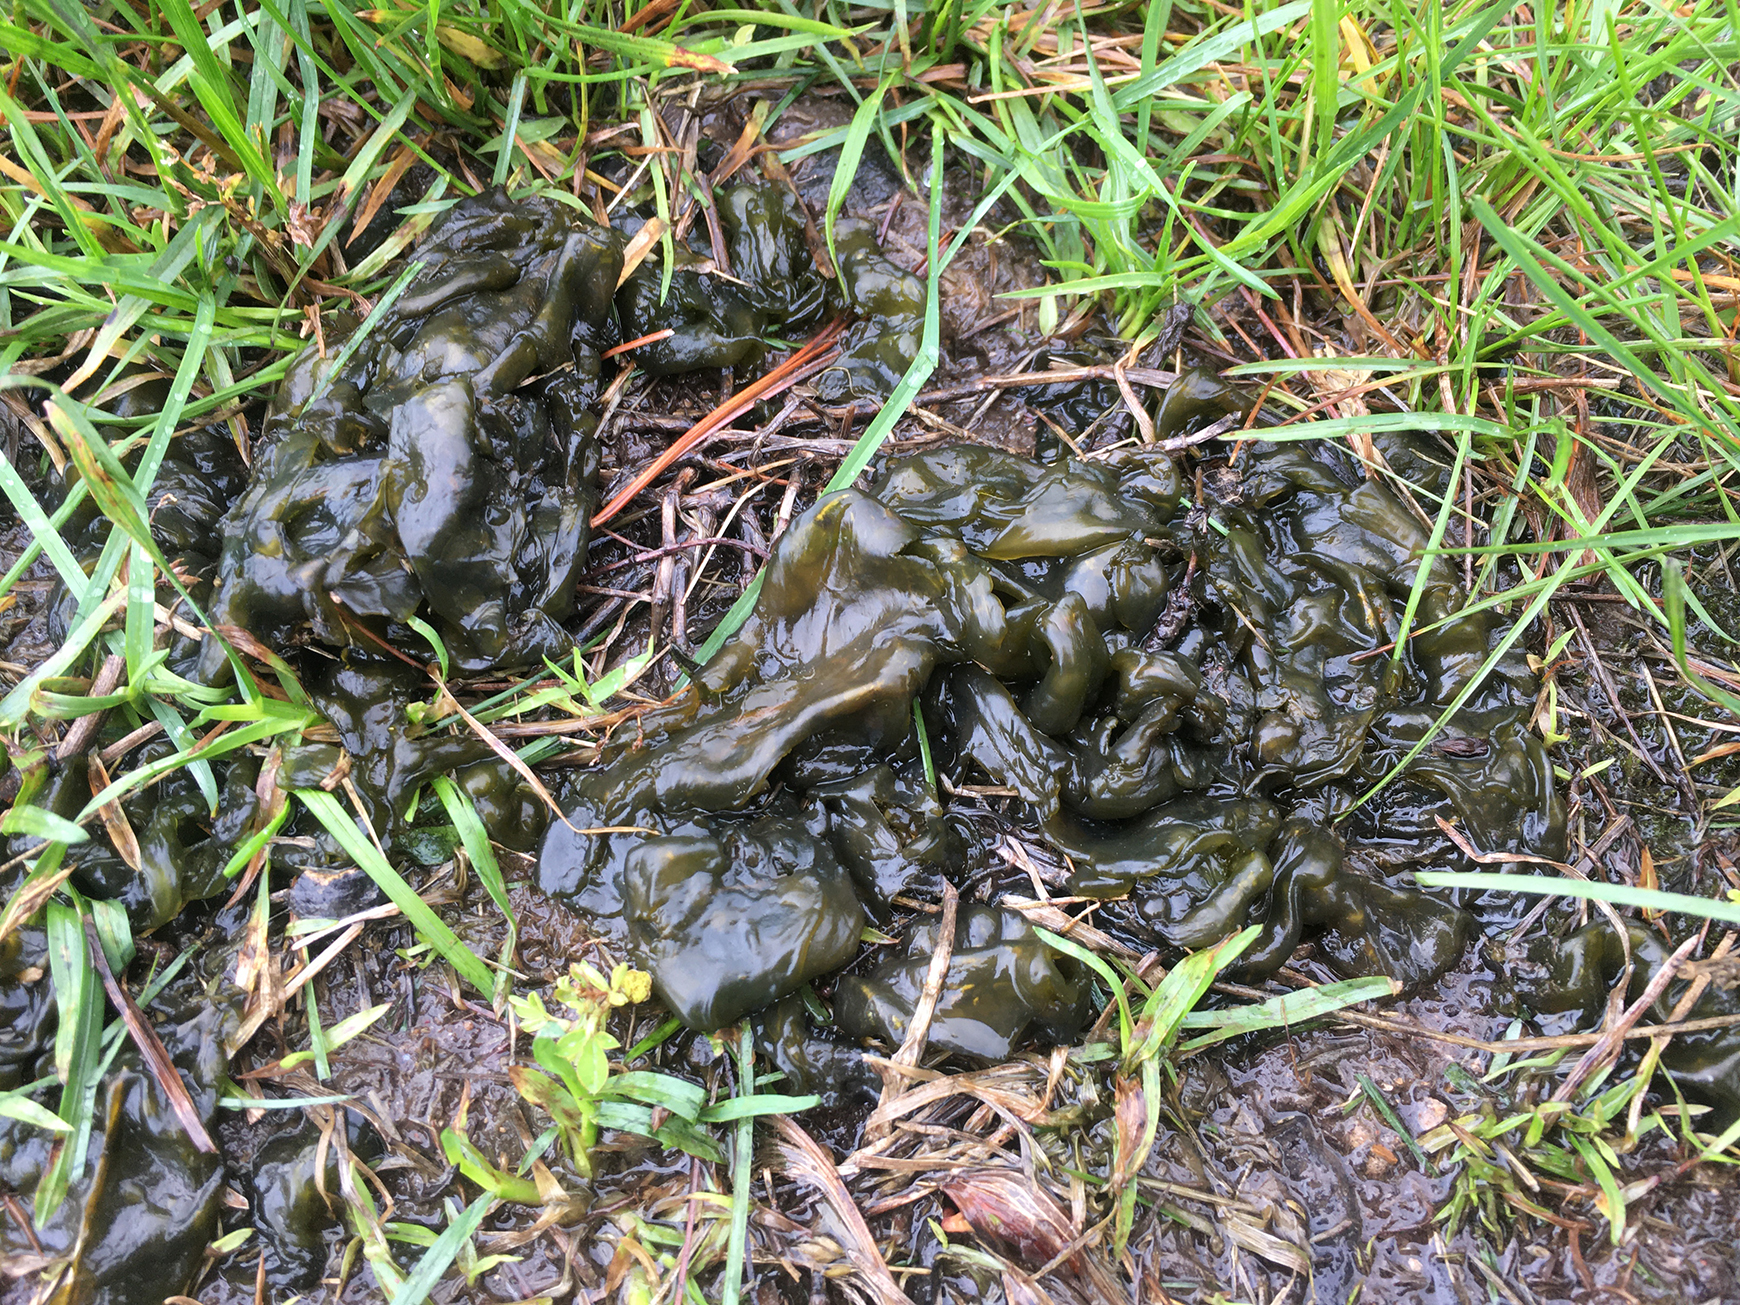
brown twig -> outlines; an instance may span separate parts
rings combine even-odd
[[[83,751],[106,715],[106,710],[89,713],[75,721],[56,749],[56,760],[63,762]],[[126,662],[122,654],[111,654],[105,660],[90,688],[89,697],[96,698],[110,694],[118,685]]]
[[[1630,714],[1624,708],[1613,680],[1602,661],[1580,613],[1574,606],[1567,609],[1579,633],[1580,639],[1587,654],[1594,677],[1601,687],[1616,717],[1623,723],[1643,761],[1664,785],[1671,782],[1639,737]],[[1692,808],[1696,809],[1695,797]]]
[[[107,992],[131,1034],[145,1064],[189,1137],[198,1149],[209,1154],[216,1154],[217,1148],[205,1128],[177,1070],[158,1036],[133,999],[112,973],[92,919],[86,915],[84,925],[92,959]]]
[[[1120,369],[1108,364],[1058,369],[1045,372],[997,375],[981,377],[959,385],[922,392],[916,401],[929,405],[982,395],[989,390],[1074,382],[1086,380],[1110,380],[1116,383],[1119,378]],[[1152,368],[1121,368],[1121,377],[1129,384],[1162,389],[1169,387],[1177,381],[1177,373]]]
[[[1678,947],[1650,978],[1642,994],[1588,1050],[1559,1085],[1551,1099],[1555,1101],[1568,1101],[1588,1076],[1617,1054],[1621,1044],[1641,1016],[1659,997],[1678,972],[1685,959],[1702,941],[1701,934],[1694,934]]]

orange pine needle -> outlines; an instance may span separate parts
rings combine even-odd
[[[600,359],[608,359],[633,349],[671,337],[675,333],[673,328],[666,328],[616,345],[606,350],[600,355]]]
[[[611,519],[666,470],[716,431],[763,399],[780,392],[831,363],[834,355],[833,343],[843,329],[843,322],[836,321],[826,326],[802,349],[763,377],[751,383],[706,415],[618,493],[593,518],[591,524],[594,530]]]

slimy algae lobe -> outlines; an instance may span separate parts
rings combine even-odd
[[[598,335],[605,327],[622,261],[620,239],[548,198],[513,200],[499,191],[457,205],[416,255],[424,267],[371,330],[323,357],[311,350],[295,366],[272,404],[251,486],[227,515],[213,619],[243,628],[270,647],[288,646],[306,624],[323,643],[341,647],[355,641],[355,627],[387,629],[423,613],[461,670],[533,664],[570,646],[560,622],[570,616],[596,498],[596,418],[589,412],[599,372]],[[208,642],[202,669],[209,677],[222,667],[222,648]]]
[[[655,375],[759,362],[769,330],[800,332],[818,324],[829,302],[861,313],[821,384],[831,401],[888,394],[917,351],[923,287],[881,255],[863,224],[841,224],[841,279],[824,283],[805,244],[794,197],[776,188],[740,184],[721,193],[719,210],[732,270],[680,245],[667,296],[661,263],[648,260],[620,287],[624,238],[549,197],[510,198],[501,190],[462,201],[447,213],[415,256],[422,267],[366,331],[303,354],[281,386],[265,424],[251,482],[224,518],[212,619],[282,649],[310,630],[318,642],[344,648],[368,631],[400,647],[426,643],[405,623],[415,616],[433,627],[460,672],[524,668],[572,649],[562,623],[572,616],[598,491],[597,394],[603,347],[671,327],[674,335],[639,346],[634,362]],[[223,673],[223,649],[208,641],[198,669],[208,680]]]
[[[1489,614],[1456,615],[1462,595],[1441,559],[1417,577],[1427,532],[1401,501],[1352,469],[1291,444],[1247,445],[1238,483],[1204,514],[1182,514],[1172,461],[1140,449],[1110,460],[1038,462],[971,445],[890,460],[869,488],[828,495],[786,532],[769,564],[755,613],[698,676],[698,690],[641,717],[639,734],[569,786],[569,824],[550,827],[539,860],[541,886],[571,896],[636,948],[673,1010],[699,1029],[722,1023],[839,965],[831,948],[791,944],[816,935],[814,902],[768,886],[754,928],[736,928],[721,960],[709,956],[710,915],[694,910],[697,877],[723,874],[723,841],[777,818],[786,875],[796,875],[807,838],[818,884],[836,894],[843,861],[869,914],[886,918],[894,897],[972,860],[975,832],[913,776],[916,707],[941,772],[1013,795],[1030,838],[1065,861],[1061,892],[1104,900],[1101,918],[1139,947],[1199,948],[1253,922],[1263,929],[1245,971],[1271,971],[1308,935],[1342,973],[1387,975],[1410,987],[1432,980],[1462,954],[1473,921],[1453,905],[1357,871],[1330,824],[1422,734],[1469,682],[1503,631]],[[1459,820],[1483,852],[1559,855],[1564,820],[1541,742],[1526,731],[1533,681],[1518,653],[1501,658],[1454,723],[1483,744],[1433,755],[1410,772],[1414,787]],[[1031,1031],[1064,1038],[1086,1017],[1073,961],[1048,953],[1018,912],[965,906],[931,1040],[939,1047],[1000,1057]],[[937,942],[920,926],[906,956],[840,981],[835,1012],[843,1030],[898,1041]],[[1396,661],[1382,653],[1419,578],[1419,633]],[[663,868],[682,856],[695,868],[685,876]],[[710,1007],[711,987],[732,995]]]

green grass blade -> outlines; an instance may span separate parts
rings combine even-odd
[[[1414,876],[1423,886],[1514,892],[1547,896],[1562,896],[1648,910],[1671,911],[1720,922],[1730,926],[1740,926],[1740,901],[1727,901],[1620,884],[1579,880],[1562,877],[1477,872],[1420,871]]]
[[[448,927],[397,872],[333,795],[319,790],[296,790],[295,794],[355,861],[401,910],[419,934],[462,977],[484,996],[492,995],[496,986],[493,972]]]

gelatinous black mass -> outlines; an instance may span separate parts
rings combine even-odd
[[[868,487],[827,495],[779,537],[754,613],[681,696],[611,742],[601,764],[560,781],[569,819],[544,836],[537,874],[649,970],[671,1010],[699,1030],[753,1016],[758,1043],[793,1083],[840,1104],[874,1094],[861,1043],[902,1039],[940,938],[935,915],[860,957],[867,920],[891,928],[953,881],[963,894],[930,1043],[958,1054],[1003,1057],[1026,1038],[1070,1039],[1090,1015],[1087,979],[997,896],[1031,881],[994,854],[1018,838],[1053,891],[1099,901],[1095,924],[1138,948],[1196,948],[1255,923],[1246,973],[1272,972],[1307,938],[1340,973],[1429,982],[1462,954],[1474,920],[1455,905],[1384,878],[1381,867],[1456,862],[1432,818],[1449,814],[1482,853],[1563,856],[1564,818],[1543,744],[1526,728],[1537,685],[1494,611],[1472,612],[1416,510],[1331,447],[1255,441],[1203,479],[1205,498],[1185,512],[1174,462],[1149,447],[1041,462],[971,445],[889,460]],[[430,775],[449,774],[471,794],[496,841],[530,848],[544,814],[533,793],[469,735],[411,720],[431,686],[364,635],[413,650],[433,628],[459,672],[514,671],[566,653],[597,488],[596,395],[604,346],[673,327],[635,357],[649,371],[759,365],[769,334],[794,339],[837,310],[856,314],[814,390],[824,402],[887,395],[920,347],[924,286],[881,254],[869,226],[842,220],[834,232],[839,278],[823,281],[785,191],[744,184],[718,193],[727,272],[698,223],[666,269],[658,252],[619,288],[624,236],[551,199],[488,194],[456,203],[415,255],[423,265],[365,335],[334,336],[292,366],[263,428],[245,491],[239,457],[213,429],[177,436],[152,495],[152,523],[217,622],[291,658],[337,740],[284,748],[278,782],[289,789],[352,779],[394,860],[448,856],[410,806]],[[192,1147],[152,1081],[126,1052],[97,1090],[87,1160],[34,1247],[0,1219],[0,1256],[77,1254],[64,1298],[123,1305],[184,1291],[216,1227],[224,1170]],[[263,825],[257,761],[216,763],[203,789],[186,769],[120,800],[139,844],[135,867],[98,835],[67,853],[76,887],[122,905],[141,934],[223,889],[232,851]],[[208,1125],[238,1014],[232,942],[204,952],[150,1010]],[[0,941],[0,1092],[52,1076],[57,1015],[46,932],[37,918]],[[317,1164],[301,1138],[262,1154],[253,1190],[275,1284],[318,1274],[326,1232],[307,1192]],[[1627,951],[1602,924],[1508,963],[1513,994],[1531,1013],[1571,1018],[1599,1006]],[[290,899],[299,914],[349,911],[358,902],[343,851],[299,813],[282,829],[273,869],[308,872]],[[1732,1112],[1739,1037],[1720,1030],[1678,1039],[1663,1063]],[[1216,378],[1191,372],[1165,393],[1156,416],[1162,436],[1190,433],[1241,404]],[[50,1159],[48,1134],[0,1117],[0,1187],[33,1191]],[[41,761],[23,798],[71,819],[92,797],[88,767]],[[1096,383],[1036,383],[1026,393],[1079,433],[1121,395]],[[1376,799],[1356,807],[1493,659],[1442,738]],[[172,646],[171,666],[212,680],[226,672],[216,640]],[[1632,931],[1633,992],[1665,954],[1655,934]],[[811,981],[830,978],[835,1023],[816,1027]],[[929,769],[989,798],[944,799]],[[89,511],[68,528],[82,553],[98,539]],[[158,738],[123,760],[132,769],[174,746]],[[1412,637],[1390,653],[1411,602]],[[1733,1008],[1719,992],[1695,1012]]]
[[[835,941],[858,913],[845,884],[880,918],[896,892],[927,892],[963,859],[972,824],[950,819],[916,767],[918,718],[942,772],[1016,795],[1030,837],[1067,858],[1061,891],[1106,900],[1099,920],[1142,946],[1201,947],[1251,922],[1263,928],[1246,970],[1272,971],[1307,934],[1343,973],[1390,975],[1410,987],[1434,978],[1461,955],[1473,921],[1457,907],[1355,869],[1332,825],[1465,688],[1503,632],[1492,614],[1457,615],[1462,595],[1442,559],[1417,576],[1428,532],[1402,501],[1348,464],[1292,444],[1248,445],[1238,486],[1205,514],[1181,515],[1174,464],[1148,449],[1047,465],[988,448],[962,445],[889,461],[870,488],[827,495],[780,538],[753,615],[700,674],[698,691],[641,718],[638,734],[569,786],[570,825],[552,825],[540,855],[539,882],[579,903],[633,947],[674,1012],[696,1027],[714,1028],[839,966]],[[1487,744],[1420,762],[1409,778],[1486,851],[1559,855],[1564,823],[1543,745],[1525,729],[1535,687],[1520,653],[1502,657],[1452,725]],[[1068,959],[1047,952],[1019,913],[964,903],[932,1042],[959,1051],[1002,1056],[1027,1032],[1066,1037],[1085,1018],[1084,990]],[[835,1016],[850,1033],[899,1039],[937,942],[930,924],[913,932],[905,954],[839,984]],[[1372,651],[1392,642],[1418,578],[1418,628],[1398,659]],[[727,927],[693,906],[729,880]],[[744,893],[757,898],[753,921],[734,903]]]
[[[622,263],[620,238],[549,198],[512,199],[494,192],[455,205],[416,255],[423,268],[365,337],[301,356],[282,385],[264,429],[252,483],[227,516],[213,617],[275,648],[291,644],[307,625],[321,642],[340,647],[356,641],[355,626],[376,630],[419,614],[432,623],[460,670],[529,665],[571,646],[560,622],[571,615],[597,492],[596,418],[590,411],[600,367],[595,336],[606,324]],[[222,670],[222,649],[209,642],[200,668],[210,677]]]

